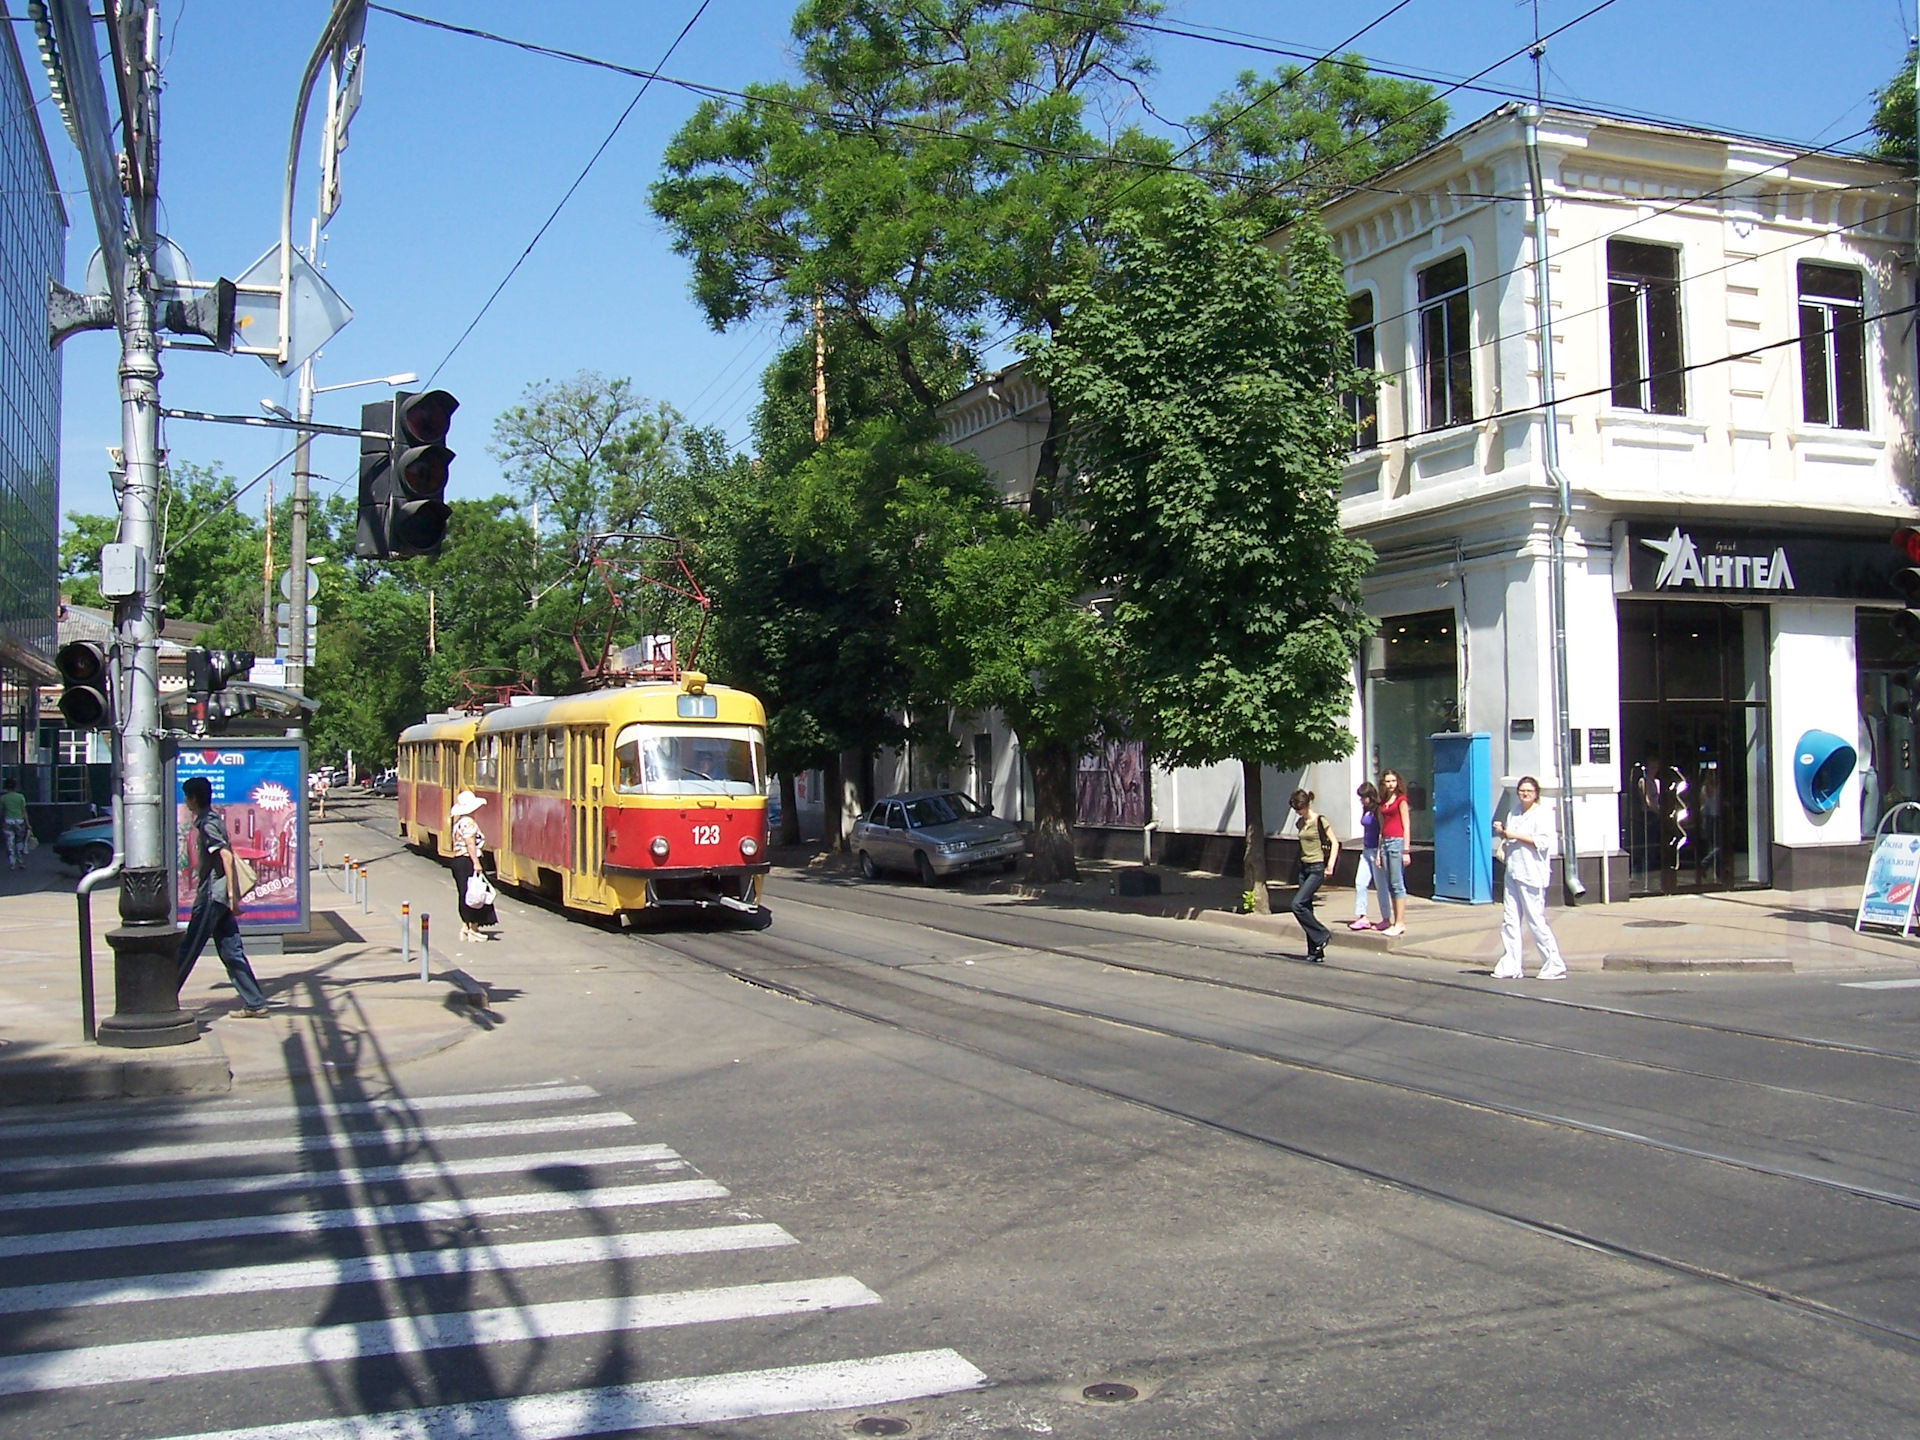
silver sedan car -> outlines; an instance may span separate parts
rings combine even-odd
[[[916,874],[924,884],[972,869],[994,866],[1012,872],[1025,848],[1024,837],[1015,825],[997,817],[969,797],[957,791],[921,791],[880,799],[853,828],[851,842],[864,876],[872,880],[884,869]]]

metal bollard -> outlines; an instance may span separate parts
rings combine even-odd
[[[370,890],[366,865],[360,865],[357,874],[360,890],[361,907],[363,914],[370,913]]]
[[[315,857],[312,868],[320,870],[324,872],[326,868],[324,857],[324,837],[315,838]]]
[[[342,861],[341,876],[339,882],[340,888],[345,895],[351,897],[352,891],[352,873],[353,861],[351,855],[344,855]]]
[[[424,912],[420,918],[421,966],[421,978],[423,982],[430,979],[429,969],[430,961],[430,915]]]
[[[411,964],[411,937],[410,902],[403,902],[400,907],[400,921],[401,951],[403,964]]]

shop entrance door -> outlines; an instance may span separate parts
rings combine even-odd
[[[1764,612],[1719,606],[1623,602],[1621,606],[1622,718],[1622,833],[1629,860],[1631,894],[1642,895],[1723,889],[1767,883],[1769,840]]]

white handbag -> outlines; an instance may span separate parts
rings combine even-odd
[[[482,909],[494,904],[496,896],[494,888],[483,873],[476,870],[466,881],[465,892],[465,903],[468,909]]]

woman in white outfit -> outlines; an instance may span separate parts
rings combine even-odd
[[[1493,974],[1496,979],[1518,979],[1524,976],[1522,961],[1522,923],[1532,935],[1541,960],[1537,978],[1547,981],[1566,977],[1567,969],[1545,915],[1546,891],[1557,836],[1551,814],[1539,804],[1539,782],[1532,776],[1523,776],[1515,787],[1520,809],[1493,826],[1494,833],[1504,841],[1505,895],[1502,929],[1503,955]]]

